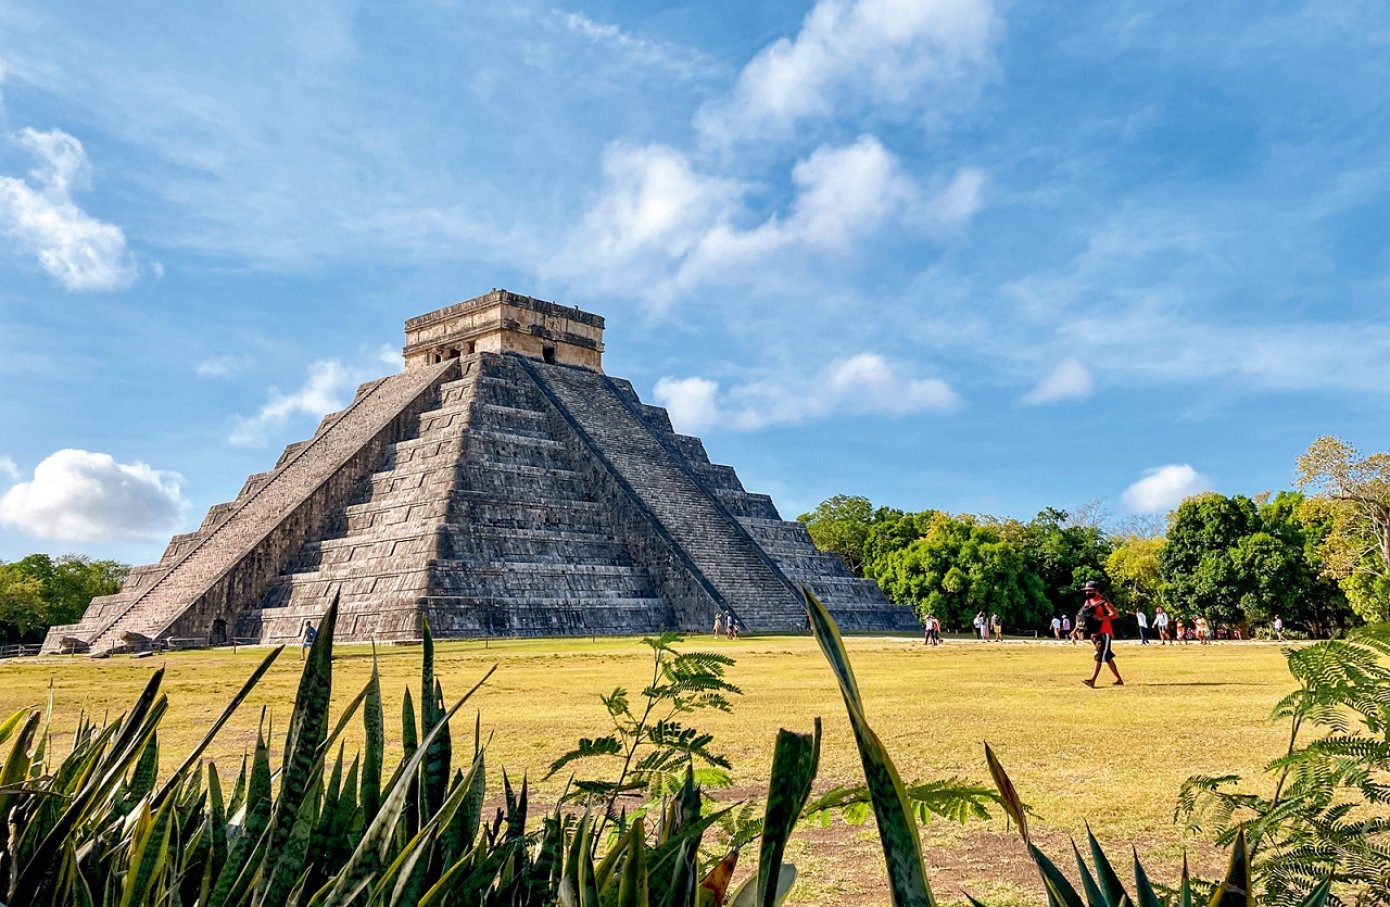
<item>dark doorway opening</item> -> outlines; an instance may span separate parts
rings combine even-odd
[[[548,364],[555,364],[555,347],[551,346],[543,346],[543,359]]]

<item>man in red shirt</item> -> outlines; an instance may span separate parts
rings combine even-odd
[[[1100,593],[1099,585],[1094,581],[1087,581],[1082,588],[1086,598],[1078,623],[1084,621],[1084,625],[1092,640],[1095,648],[1095,668],[1091,677],[1082,683],[1094,689],[1102,664],[1107,665],[1115,678],[1115,685],[1125,685],[1115,664],[1113,650],[1113,622],[1118,616],[1118,609]]]

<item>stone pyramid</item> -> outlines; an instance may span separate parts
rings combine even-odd
[[[418,640],[424,618],[440,637],[643,634],[667,628],[706,632],[718,611],[736,618],[747,632],[801,632],[806,627],[797,587],[810,585],[846,630],[914,631],[917,622],[908,608],[889,604],[873,582],[852,577],[838,556],[818,552],[801,524],[782,520],[769,497],[745,491],[732,468],[711,463],[699,439],[675,433],[664,409],[643,404],[629,383],[601,372],[602,317],[501,290],[407,321],[404,372],[362,385],[347,408],[325,417],[313,438],[288,446],[273,469],[250,477],[234,501],[212,507],[197,531],[173,538],[159,563],[134,569],[119,594],[94,599],[79,623],[51,629],[44,650],[105,654],[149,647],[296,640],[306,619],[314,621],[340,596],[339,639]]]

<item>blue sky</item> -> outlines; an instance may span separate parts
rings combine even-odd
[[[499,287],[577,305],[608,317],[606,370],[627,379],[791,517],[834,493],[863,493],[879,503],[1020,516],[1100,499],[1115,521],[1157,511],[1202,488],[1247,494],[1291,485],[1295,457],[1322,433],[1381,450],[1390,436],[1390,329],[1383,318],[1390,289],[1389,12],[1374,2],[1010,4],[988,0],[826,0],[792,3],[238,4],[4,2],[0,2],[0,560],[39,550],[153,560],[171,532],[188,530],[367,380],[397,369],[403,319]]]

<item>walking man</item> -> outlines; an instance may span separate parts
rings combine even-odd
[[[1141,608],[1135,611],[1141,644],[1144,645],[1150,645],[1147,636],[1149,625],[1148,619],[1143,609]]]
[[[1100,593],[1099,585],[1094,581],[1087,581],[1083,587],[1087,598],[1077,621],[1090,634],[1095,650],[1095,667],[1091,678],[1082,681],[1086,686],[1094,688],[1103,664],[1107,666],[1115,678],[1115,685],[1125,685],[1115,664],[1113,651],[1114,621],[1119,615],[1114,605]]]
[[[1058,616],[1054,615],[1055,616],[1051,619],[1050,628],[1055,640],[1060,641],[1061,635],[1062,622]]]
[[[1275,638],[1279,641],[1285,641],[1283,633],[1284,628],[1282,619],[1279,615],[1275,615],[1273,621],[1273,630]]]

